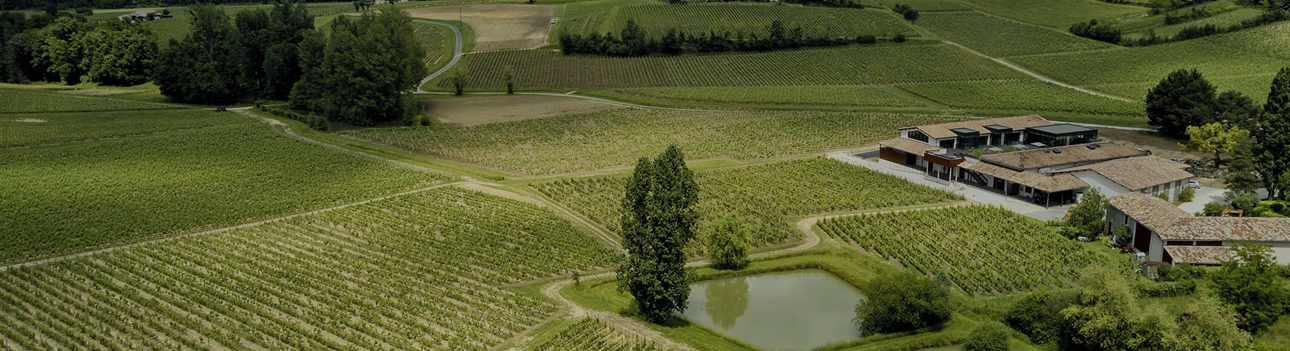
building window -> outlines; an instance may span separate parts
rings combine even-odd
[[[953,139],[947,139],[949,140],[945,140],[939,141],[938,147],[942,148],[947,148],[945,149],[953,148],[955,140]]]
[[[914,140],[920,141],[926,143],[930,140],[928,136],[918,130],[908,132],[908,138]]]

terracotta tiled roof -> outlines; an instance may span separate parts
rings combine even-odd
[[[914,154],[921,155],[928,151],[938,150],[940,148],[938,147],[914,140],[899,137],[878,142],[880,146],[888,147],[905,152]]]
[[[1232,254],[1229,248],[1221,246],[1164,246],[1164,250],[1169,253],[1175,263],[1213,264],[1215,265],[1219,264],[1223,261],[1232,260]]]
[[[1080,189],[1089,187],[1088,184],[1069,174],[1045,175],[1029,171],[1016,171],[983,162],[966,162],[959,165],[959,167],[1024,185],[1048,192],[1055,192]]]
[[[983,134],[991,133],[983,126],[992,125],[1000,125],[1011,128],[1018,131],[1027,128],[1037,126],[1051,125],[1051,122],[1038,115],[1021,116],[987,119],[978,119],[958,122],[918,126],[914,127],[934,139],[947,138],[958,136],[950,129],[961,128],[966,128],[978,131]]]
[[[1191,215],[1168,202],[1159,198],[1135,192],[1112,197],[1108,200],[1110,205],[1133,218],[1154,232],[1158,233],[1168,228],[1182,219],[1191,218]]]
[[[1194,217],[1162,199],[1134,192],[1113,197],[1109,200],[1111,205],[1125,213],[1157,234],[1163,240],[1229,240],[1275,242],[1290,242],[1290,218],[1220,217]]]
[[[1120,185],[1132,191],[1137,191],[1150,187],[1186,179],[1193,178],[1192,174],[1184,170],[1187,165],[1156,156],[1139,156],[1107,161],[1085,166],[1075,167],[1060,170],[1057,172],[1066,173],[1088,170],[1095,172]]]
[[[1148,152],[1112,143],[1093,143],[1067,146],[1036,149],[986,155],[980,157],[983,161],[1018,170],[1043,168],[1075,163],[1103,161],[1136,156],[1145,156]]]

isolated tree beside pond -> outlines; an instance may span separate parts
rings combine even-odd
[[[927,277],[908,271],[882,275],[870,282],[864,290],[864,299],[857,305],[855,322],[863,334],[904,332],[930,327],[942,324],[950,319],[952,311],[948,288],[939,286]]]
[[[737,218],[726,216],[713,221],[709,226],[705,244],[714,266],[721,269],[741,269],[749,263],[748,255],[749,247],[749,231],[745,223]]]
[[[627,183],[621,220],[624,247],[628,252],[628,257],[616,271],[619,290],[629,292],[635,299],[640,315],[649,322],[660,323],[669,320],[675,312],[683,311],[687,304],[690,287],[685,267],[686,256],[684,249],[695,236],[695,224],[698,218],[696,209],[698,188],[692,171],[685,165],[684,156],[676,146],[671,146],[656,159],[641,158]]]
[[[969,334],[963,346],[963,351],[1007,351],[1010,349],[1009,340],[1009,331],[1007,326],[995,321],[987,321],[979,324]]]

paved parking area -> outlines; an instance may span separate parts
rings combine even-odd
[[[867,159],[878,156],[876,150],[858,153],[852,153],[842,152],[830,154],[829,158],[888,174],[900,177],[917,184],[953,192],[961,195],[968,200],[981,204],[999,206],[1020,214],[1044,221],[1062,218],[1070,206],[1066,206],[1045,208],[1028,202],[959,183],[944,182],[938,179],[931,178],[916,170],[894,164],[874,162]],[[1197,201],[1201,201],[1198,193]]]

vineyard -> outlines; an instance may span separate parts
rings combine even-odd
[[[985,84],[962,83],[901,85],[900,88],[923,97],[955,108],[1022,111],[1035,112],[1045,111],[1103,115],[1140,116],[1144,114],[1145,108],[1143,103],[1126,102],[1093,95],[1039,81],[1027,81],[1025,82],[1005,82]]]
[[[899,261],[902,266],[931,275],[946,274],[949,280],[967,292],[978,294],[1002,294],[1025,291],[1043,287],[1066,287],[1075,275],[1075,271],[1097,260],[1096,254],[1086,250],[1079,243],[1050,233],[1043,224],[1002,208],[974,206],[847,217],[821,221],[818,225],[828,235],[855,243],[869,252]]]
[[[120,111],[89,114],[81,113],[60,113],[20,116],[0,116],[0,130],[5,131],[0,142],[0,147],[16,147],[143,135],[176,131],[182,131],[234,124],[251,124],[256,122],[242,116],[208,111],[186,110],[157,112],[151,111]]]
[[[217,234],[185,238],[50,264],[0,272],[0,315],[6,327],[0,329],[0,345],[18,349],[389,349],[486,350],[535,325],[556,311],[555,306],[528,296],[501,289],[497,285],[611,264],[616,255],[555,215],[539,207],[470,191],[448,188]]]
[[[70,94],[22,89],[18,90],[6,89],[0,89],[0,114],[35,113],[66,112],[88,112],[134,110],[177,109],[183,106],[98,97],[74,95]]]
[[[1166,37],[1171,37],[1177,34],[1185,28],[1191,26],[1201,26],[1212,25],[1224,28],[1235,25],[1239,25],[1244,21],[1253,19],[1258,17],[1265,13],[1263,10],[1251,8],[1241,8],[1197,20],[1169,25],[1163,25],[1149,29],[1159,36]],[[1126,35],[1127,38],[1134,38],[1147,36],[1148,31],[1141,31]]]
[[[957,200],[953,194],[913,184],[896,177],[824,158],[811,158],[728,169],[696,172],[696,180],[700,189],[699,212],[709,219],[725,215],[735,215],[747,223],[752,234],[751,242],[758,245],[772,245],[800,237],[787,217],[821,213],[863,210],[934,203]],[[597,177],[560,180],[532,185],[542,193],[584,215],[599,224],[616,232],[619,227],[620,211],[619,204],[625,191],[626,177]]]
[[[1180,42],[1143,47],[1075,53],[1019,57],[1010,59],[1022,66],[1063,82],[1096,88],[1130,98],[1141,99],[1146,95],[1146,87],[1153,86],[1171,72],[1180,69],[1197,69],[1221,91],[1236,89],[1261,102],[1265,98],[1273,75],[1287,64],[1285,59],[1252,51],[1239,50],[1201,40],[1190,40]],[[1280,38],[1276,40],[1257,39],[1235,32],[1230,44],[1238,39],[1250,40],[1250,47],[1268,47],[1267,51],[1282,52],[1286,49],[1271,48],[1272,44],[1290,45],[1290,38]],[[1103,89],[1102,85],[1130,85],[1133,89],[1115,90]],[[1137,94],[1125,95],[1120,91],[1135,91]]]
[[[882,7],[892,8],[899,4],[906,4],[923,14],[928,14],[929,12],[948,11],[966,11],[972,9],[958,1],[952,0],[876,0]]]
[[[913,99],[896,94],[885,88],[872,86],[785,86],[741,87],[684,87],[619,89],[612,92],[630,96],[685,101],[731,103],[796,104],[808,104],[850,106],[894,107],[917,107],[925,105]]]
[[[661,349],[653,346],[647,340],[639,340],[625,335],[606,323],[594,317],[589,317],[578,321],[549,340],[527,350],[534,351],[556,351],[579,350],[614,351],[652,351]]]
[[[988,55],[997,57],[1117,48],[1117,46],[1068,34],[1055,29],[1012,21],[975,12],[953,12],[951,13],[929,13],[920,17],[918,25],[929,29],[935,34]]]
[[[230,225],[256,219],[301,212],[429,186],[449,179],[443,176],[428,174],[345,154],[280,136],[262,124],[237,124],[180,132],[38,148],[0,150],[0,179],[5,179],[6,191],[0,193],[0,229],[0,262],[122,242],[168,234]]]
[[[374,128],[343,132],[346,136],[395,146],[433,156],[473,163],[497,169],[532,175],[541,175],[602,169],[633,164],[639,157],[658,154],[670,144],[676,144],[685,152],[688,159],[727,157],[746,160],[820,152],[826,150],[857,146],[890,137],[893,130],[905,126],[954,121],[958,119],[936,116],[849,112],[781,111],[712,111],[702,112],[632,109],[619,109],[609,111],[467,127],[445,126],[441,128]]]
[[[1148,13],[1149,9],[1145,7],[1096,1],[1074,0],[964,0],[964,4],[975,9],[995,15],[1023,22],[1042,25],[1065,31],[1073,23],[1086,22],[1090,19],[1110,19],[1124,17],[1128,15]]]
[[[516,86],[520,88],[628,88],[682,86],[788,86],[863,85],[932,82],[955,82],[1026,78],[1017,72],[949,45],[907,42],[902,44],[888,44],[748,53],[623,58],[588,56],[566,56],[550,50],[531,50],[476,53],[465,56],[469,89],[504,89],[503,75],[507,67],[516,67]],[[445,79],[440,79],[436,86],[445,90],[452,85]]]
[[[882,10],[792,6],[776,6],[712,3],[677,6],[660,3],[646,5],[618,6],[599,18],[600,23],[575,24],[581,31],[574,30],[569,27],[569,32],[581,34],[601,34],[611,31],[618,32],[628,19],[633,19],[654,37],[660,37],[671,28],[694,34],[703,34],[713,31],[737,33],[766,37],[772,21],[778,20],[790,29],[800,26],[807,37],[854,37],[860,35],[872,35],[888,38],[898,34],[914,37],[918,34],[902,21]]]
[[[434,72],[442,66],[447,64],[453,54],[453,42],[455,39],[447,34],[440,26],[432,24],[420,22],[412,22],[414,32],[418,40],[426,50],[426,56],[424,61],[429,72]]]
[[[1223,46],[1233,50],[1255,53],[1285,60],[1290,60],[1290,38],[1290,23],[1280,23],[1242,31],[1197,39],[1209,45]]]

